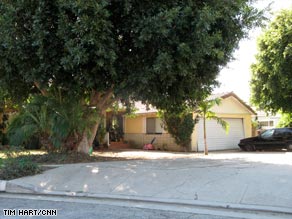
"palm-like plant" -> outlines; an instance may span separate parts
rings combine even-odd
[[[63,149],[68,150],[75,150],[78,144],[81,140],[83,132],[87,132],[90,133],[90,129],[95,123],[96,118],[97,114],[94,109],[89,108],[81,104],[80,101],[75,100],[72,98],[67,98],[65,99],[56,101],[52,108],[53,112],[52,121],[52,140],[54,144],[59,147],[62,145]]]
[[[27,104],[25,108],[21,110],[19,114],[15,116],[8,128],[7,132],[10,140],[10,144],[18,146],[22,144],[27,141],[34,136],[38,136],[42,145],[48,150],[52,149],[52,145],[49,140],[51,134],[51,130],[52,124],[50,120],[50,113],[47,103],[46,105],[43,98],[35,98],[28,104]]]
[[[205,144],[204,151],[205,155],[208,155],[207,135],[206,130],[206,120],[216,120],[218,124],[220,124],[227,134],[229,130],[229,124],[225,121],[219,117],[218,116],[217,117],[215,112],[211,111],[211,108],[216,105],[220,105],[221,101],[221,99],[219,98],[214,98],[216,99],[207,100],[200,102],[197,112],[199,117],[203,118],[203,123],[204,141],[204,146]]]
[[[15,145],[16,146],[21,145],[30,139],[34,136],[38,137],[42,146],[49,151],[57,149],[68,150],[75,150],[77,145],[81,140],[82,134],[91,128],[95,120],[93,119],[96,115],[95,111],[87,106],[82,104],[79,100],[76,100],[67,96],[62,98],[56,95],[44,96],[37,95],[32,97],[19,114],[15,116],[8,128],[8,133],[11,145]]]

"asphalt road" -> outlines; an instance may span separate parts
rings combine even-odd
[[[91,219],[124,219],[128,218],[135,219],[137,218],[142,219],[205,219],[259,219],[263,218],[267,219],[282,218],[289,218],[284,215],[282,217],[278,215],[262,215],[258,213],[243,214],[242,212],[232,212],[209,209],[195,209],[195,207],[186,207],[182,206],[179,208],[176,206],[155,206],[145,203],[133,203],[107,202],[106,200],[86,199],[81,199],[66,197],[36,196],[30,195],[17,195],[0,193],[0,219],[17,219],[21,218],[50,219],[54,218],[63,219],[78,219],[82,218]],[[44,215],[50,213],[57,213],[57,216],[44,216]],[[38,213],[43,214],[42,216],[34,216]],[[13,216],[8,216],[7,214],[16,214]],[[5,212],[7,216],[4,216]]]
[[[291,219],[291,214],[275,213],[267,206],[278,206],[291,207],[291,184],[286,182],[291,182],[291,164],[292,153],[257,153],[213,153],[208,156],[195,159],[187,159],[147,161],[134,161],[123,163],[125,171],[130,171],[126,178],[120,181],[116,178],[120,175],[123,179],[126,175],[122,172],[121,163],[107,163],[71,165],[55,169],[50,172],[50,177],[44,175],[19,179],[14,181],[23,181],[29,185],[39,185],[45,180],[53,184],[45,184],[49,190],[52,185],[57,190],[65,191],[69,188],[73,191],[84,191],[79,188],[92,188],[90,192],[106,193],[109,182],[120,182],[112,188],[119,188],[119,184],[125,186],[122,188],[134,188],[140,196],[150,194],[146,192],[153,192],[153,197],[158,193],[155,189],[161,187],[153,186],[153,182],[163,186],[165,191],[164,195],[170,195],[170,191],[177,192],[182,195],[182,199],[192,200],[195,192],[200,191],[199,195],[200,199],[215,201],[229,200],[233,197],[244,204],[263,204],[268,207],[264,211],[259,208],[244,210],[244,208],[214,207],[218,205],[201,206],[176,202],[172,203],[160,201],[160,199],[135,199],[119,198],[119,196],[112,197],[100,196],[94,198],[82,197],[31,195],[14,195],[0,192],[0,219],[17,218],[103,218],[176,218],[215,219]],[[48,213],[46,209],[56,210],[58,216],[52,217],[42,216],[28,217],[42,209],[43,214]],[[164,182],[174,182],[177,178],[185,183],[176,182],[177,185],[168,184]],[[15,213],[15,216],[4,216],[5,213]],[[70,176],[70,182],[64,175],[65,173]],[[85,168],[86,172],[77,168]],[[30,212],[26,216],[22,215],[26,212]],[[129,194],[126,189],[123,194]],[[173,186],[180,189],[173,190]],[[95,173],[99,174],[97,179]],[[71,187],[62,188],[67,185]],[[171,187],[165,189],[166,185]],[[88,178],[84,173],[88,173]],[[108,181],[103,183],[103,179]],[[119,192],[123,190],[114,190]]]
[[[86,203],[74,202],[63,200],[47,201],[49,200],[35,200],[15,198],[8,198],[0,197],[0,210],[2,211],[0,215],[1,219],[8,219],[31,218],[42,219],[46,218],[50,219],[54,218],[63,219],[78,219],[82,218],[91,219],[124,219],[129,218],[133,219],[137,218],[142,219],[169,219],[167,218],[179,219],[236,219],[232,217],[228,217],[209,215],[204,215],[189,213],[170,211],[150,209],[146,209],[134,207],[127,207],[108,205],[104,204],[90,203]],[[15,209],[16,215],[21,214],[21,215],[28,214],[35,214],[28,211],[27,212],[24,210],[43,209],[55,209],[57,212],[57,216],[35,216],[31,217],[27,216],[4,216],[4,212],[9,213],[8,209],[13,210]],[[40,214],[54,213],[52,212],[44,211]]]

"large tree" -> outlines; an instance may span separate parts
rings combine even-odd
[[[252,95],[251,99],[254,104],[265,111],[274,112],[280,111],[291,113],[292,111],[292,36],[292,9],[290,10],[285,10],[281,11],[273,22],[271,22],[269,26],[258,40],[258,53],[256,57],[256,61],[252,66],[252,79],[251,83]]]
[[[217,83],[216,78],[220,69],[232,58],[232,52],[251,27],[257,24],[261,13],[252,7],[252,0],[202,0],[198,1],[160,0],[153,1],[145,0],[88,0],[84,1],[76,0],[6,0],[0,2],[0,84],[12,90],[21,88],[26,91],[20,94],[27,95],[36,91],[46,96],[51,89],[58,88],[69,95],[73,95],[90,108],[96,108],[101,115],[111,103],[117,99],[128,100],[140,100],[151,104],[161,109],[178,110],[186,104],[193,104],[205,97]],[[98,124],[99,119],[92,128],[90,137],[85,132],[78,147],[78,151],[87,152],[93,140]]]

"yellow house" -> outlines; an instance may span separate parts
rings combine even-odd
[[[232,92],[218,95],[213,95],[212,98],[220,97],[222,100],[220,106],[214,106],[211,110],[229,123],[230,129],[228,135],[214,120],[209,120],[206,125],[207,129],[207,138],[208,146],[210,151],[215,150],[238,149],[237,145],[240,139],[252,136],[252,126],[251,117],[256,114],[251,107],[245,103],[236,95]],[[161,126],[162,123],[160,119],[157,115],[157,110],[152,108],[148,111],[145,106],[141,105],[138,106],[139,110],[134,118],[124,118],[124,138],[125,140],[142,148],[144,144],[150,143],[154,136],[156,139],[154,144],[156,148],[161,150],[182,151],[181,147],[175,144],[174,140]],[[199,122],[196,124],[191,140],[191,151],[204,151],[203,136],[203,127],[202,122],[199,118]]]

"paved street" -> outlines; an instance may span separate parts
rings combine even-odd
[[[145,154],[156,158],[152,160],[142,160],[94,163],[65,165],[45,172],[39,175],[14,180],[7,182],[6,192],[27,192],[37,194],[44,194],[70,196],[77,198],[92,198],[98,200],[108,200],[111,204],[117,200],[122,202],[141,203],[140,207],[147,203],[151,203],[150,209],[163,210],[162,204],[169,207],[164,210],[173,211],[169,206],[175,206],[179,210],[181,206],[193,209],[209,208],[211,209],[192,213],[205,214],[210,212],[209,210],[219,209],[225,211],[223,215],[217,213],[214,215],[242,218],[252,218],[256,215],[266,214],[270,216],[276,213],[276,218],[291,218],[292,212],[292,173],[292,152],[255,152],[251,153],[239,152],[220,152],[212,153],[208,156],[195,154],[183,156],[183,154],[167,157],[165,153],[150,152]],[[253,217],[245,216],[252,211]],[[163,155],[163,159],[159,159],[159,154]],[[286,217],[280,213],[287,213]],[[269,218],[265,216],[258,219]],[[122,207],[134,207],[131,205]]]
[[[232,217],[219,216],[190,213],[161,210],[141,208],[135,207],[127,207],[99,204],[94,202],[90,203],[82,203],[82,199],[81,201],[76,200],[72,202],[72,200],[60,199],[56,201],[38,200],[25,199],[9,198],[2,198],[0,195],[0,203],[1,209],[0,217],[4,219],[19,219],[20,217],[3,217],[3,209],[57,209],[57,215],[55,218],[62,219],[78,219],[83,218],[106,219],[127,219],[131,218],[148,219],[167,219],[169,218],[178,219],[236,219]],[[48,217],[38,216],[33,218],[38,219],[51,218],[55,217]],[[33,217],[25,217],[20,218],[32,218]]]
[[[162,205],[155,206],[150,204],[144,203],[108,202],[100,200],[57,197],[21,195],[14,195],[0,194],[0,219],[17,219],[22,218],[26,219],[30,218],[43,219],[50,219],[54,218],[63,219],[78,219],[82,218],[95,219],[127,219],[131,218],[148,219],[166,219],[170,218],[175,219],[241,219],[245,218],[252,219],[276,219],[283,218],[287,219],[290,217],[283,215],[264,214],[252,213],[246,213],[216,210],[212,209],[205,209],[190,207],[181,207]],[[26,209],[52,209],[56,210],[57,216],[35,216],[31,217],[27,216],[4,216],[4,209],[15,209],[17,213],[21,208],[22,212]]]

